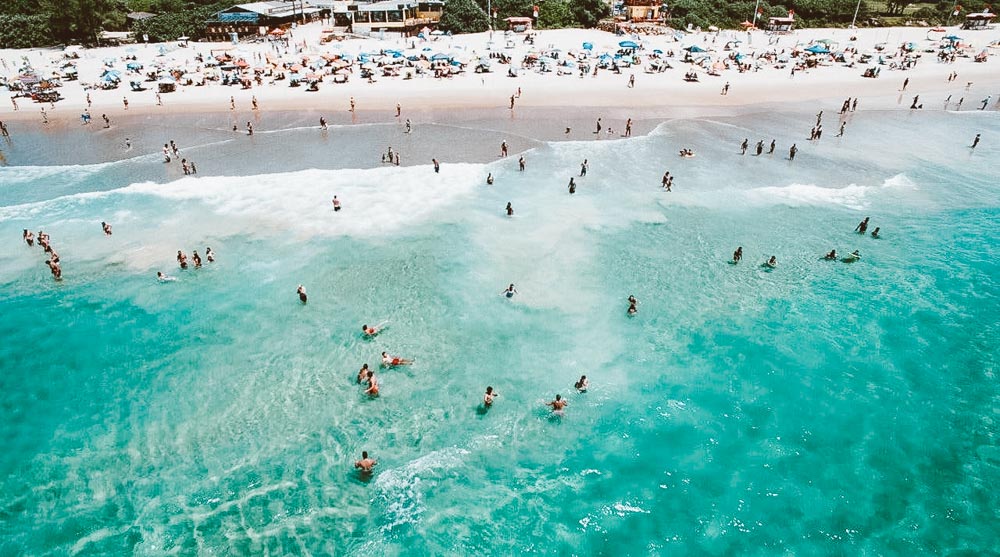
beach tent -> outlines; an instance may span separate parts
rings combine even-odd
[[[623,41],[619,42],[619,47],[624,48],[634,49],[639,48],[639,45],[633,41]]]
[[[808,52],[815,54],[829,54],[830,50],[824,46],[818,45],[813,45],[805,49]]]

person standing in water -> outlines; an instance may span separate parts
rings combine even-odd
[[[553,414],[563,415],[564,408],[569,404],[561,398],[561,395],[557,394],[554,400],[550,402],[546,403],[546,405],[551,407]]]
[[[500,157],[507,157],[508,155],[508,146],[506,142],[507,141],[502,141],[501,145],[500,146]]]
[[[880,236],[880,228],[876,227],[872,232],[871,234],[872,238],[878,239]]]
[[[506,212],[507,216],[513,216],[514,213],[511,202],[508,202],[506,206]]]
[[[507,288],[500,293],[500,294],[505,296],[509,299],[513,297],[517,292],[513,283],[511,283]]]
[[[379,387],[378,382],[375,376],[373,371],[369,370],[367,375],[368,383],[368,388],[364,392],[368,395],[372,397],[377,397],[379,394]]]
[[[637,300],[632,294],[628,298],[629,306],[627,312],[629,315],[633,315],[637,313]]]
[[[589,381],[586,375],[582,375],[578,381],[574,385],[578,392],[582,393],[587,391],[589,387]]]
[[[488,408],[492,406],[495,397],[499,395],[499,393],[495,392],[492,386],[488,386],[485,391],[483,403],[484,407]]]
[[[580,177],[584,177],[587,175],[588,167],[588,161],[586,158],[581,164]]]
[[[975,149],[979,143],[980,141],[981,134],[977,133],[972,143],[971,148],[971,149]]]
[[[869,223],[870,217],[865,217],[857,226],[854,231],[860,234],[865,234]]]
[[[789,154],[789,161],[794,160],[796,154],[798,150],[796,144],[794,144],[790,147]]]
[[[341,209],[341,203],[336,195],[334,195],[332,200],[332,204],[335,212],[339,212]]]
[[[367,475],[371,474],[373,469],[377,464],[377,461],[369,457],[368,452],[363,450],[362,454],[362,458],[355,463],[355,468],[360,470],[362,474]]]
[[[568,185],[568,189],[570,194],[574,194],[576,190],[576,186],[575,181],[573,177],[571,177]]]
[[[733,254],[733,263],[738,263],[741,261],[743,254],[742,248],[740,245],[735,252]]]
[[[525,160],[523,156],[521,156],[518,161],[519,167],[519,171],[524,171],[525,169]]]
[[[303,304],[307,302],[307,295],[306,290],[304,286],[300,284],[297,288],[297,293],[300,300]]]

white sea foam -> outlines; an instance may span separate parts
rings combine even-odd
[[[424,509],[422,480],[435,478],[463,464],[465,458],[471,451],[456,447],[450,447],[426,454],[399,467],[386,470],[380,473],[374,482],[377,493],[376,498],[384,504],[388,521],[382,529],[387,533],[397,526],[410,523],[416,523]]]

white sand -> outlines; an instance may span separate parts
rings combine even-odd
[[[475,74],[470,66],[464,74],[441,80],[426,74],[407,81],[400,77],[379,77],[374,84],[361,79],[357,69],[347,84],[333,84],[327,75],[318,92],[306,92],[306,86],[291,88],[287,80],[248,89],[211,82],[204,87],[187,86],[162,95],[163,106],[156,106],[155,83],[145,83],[148,91],[131,92],[128,82],[142,78],[126,72],[122,56],[135,54],[148,68],[157,59],[171,66],[194,66],[194,54],[231,46],[224,43],[192,43],[184,49],[170,42],[166,56],[159,56],[160,45],[86,49],[78,62],[79,80],[65,82],[55,109],[19,97],[20,112],[14,112],[6,92],[0,92],[0,118],[39,118],[42,105],[52,118],[78,118],[86,104],[83,83],[97,82],[106,58],[117,58],[116,68],[122,71],[122,83],[116,91],[90,90],[95,120],[104,112],[113,118],[124,113],[122,98],[129,98],[129,112],[228,111],[230,95],[236,98],[237,110],[248,111],[252,95],[257,97],[261,110],[292,109],[347,110],[349,97],[356,97],[358,110],[393,110],[398,101],[405,111],[423,108],[464,107],[507,108],[510,96],[520,87],[524,91],[516,106],[658,108],[705,106],[727,107],[830,99],[838,103],[849,96],[862,97],[861,108],[908,107],[912,95],[919,94],[936,108],[945,96],[965,97],[964,109],[976,109],[988,94],[1000,101],[1000,77],[995,56],[1000,50],[988,45],[1000,39],[1000,30],[965,32],[953,27],[946,33],[930,33],[936,37],[957,33],[970,56],[985,50],[991,54],[986,63],[975,63],[969,55],[951,64],[938,62],[935,54],[922,51],[938,46],[928,38],[928,28],[847,29],[809,29],[782,36],[775,45],[768,46],[769,35],[754,31],[750,43],[746,32],[732,31],[689,35],[678,42],[665,36],[620,37],[594,30],[555,30],[538,32],[534,46],[523,44],[520,34],[512,37],[517,47],[506,50],[503,32],[493,33],[494,49],[510,55],[516,67],[527,52],[552,48],[579,52],[584,41],[593,42],[595,53],[618,51],[618,41],[634,40],[643,45],[642,55],[657,49],[676,51],[672,69],[656,74],[644,73],[644,66],[625,69],[618,75],[602,69],[597,77],[523,71],[515,79],[506,75],[508,66],[493,62],[493,74]],[[735,68],[723,71],[719,78],[702,74],[700,83],[688,83],[682,79],[689,65],[681,62],[681,48],[695,43],[707,49],[716,60],[729,55],[722,49],[730,39],[743,40],[739,52],[789,51],[821,37],[838,42],[839,48],[856,47],[861,53],[872,52],[877,43],[887,44],[884,54],[893,55],[904,41],[916,43],[921,59],[912,70],[892,70],[884,64],[879,79],[862,78],[861,73],[875,62],[850,68],[835,62],[790,76],[790,66],[778,70],[767,63],[757,72],[738,73]],[[311,24],[295,29],[294,38],[303,54],[374,52],[383,49],[408,49],[414,40],[418,50],[428,46],[432,52],[459,53],[472,62],[487,52],[488,33],[443,37],[428,42],[417,39],[352,39],[320,46],[321,24]],[[42,76],[50,73],[63,52],[54,49],[0,50],[9,79],[17,79],[16,62],[26,55]],[[255,66],[253,53],[273,51],[267,43],[243,44],[232,50]],[[728,96],[719,95],[724,82],[732,84]],[[636,88],[626,87],[630,74],[636,75]],[[904,79],[911,80],[905,93],[898,92]],[[946,81],[952,71],[959,72],[956,82]]]

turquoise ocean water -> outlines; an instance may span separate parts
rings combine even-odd
[[[21,155],[34,165],[0,167],[0,408],[0,555],[386,555],[550,554],[555,555],[983,555],[1000,553],[1000,389],[997,384],[1000,300],[999,120],[996,113],[854,113],[845,138],[805,141],[813,113],[652,122],[643,138],[550,142],[444,125],[403,147],[406,167],[380,167],[376,155],[332,160],[312,128],[220,140],[208,132],[185,150],[203,174],[189,179],[160,161],[155,139],[108,164],[45,165],[45,150]],[[399,127],[336,128],[331,137],[363,153],[378,152]],[[20,242],[22,228],[47,231],[62,259],[64,281],[52,281],[40,249]],[[210,246],[218,262],[182,272],[173,255]],[[458,144],[477,154],[434,173],[427,159]],[[381,397],[368,399],[354,379],[366,361],[381,378]],[[742,138],[779,141],[775,156],[739,156]],[[526,153],[527,171],[517,171],[517,157],[493,159],[502,137]],[[378,369],[382,350],[416,359],[412,367]],[[380,462],[369,480],[351,471],[364,449]],[[553,419],[542,405],[559,393],[570,401],[565,417]],[[863,254],[854,264],[819,260],[829,249]],[[865,215],[883,232],[880,240],[851,232]],[[591,168],[572,197],[565,186],[584,158]],[[359,325],[389,320],[384,334],[363,340]],[[501,393],[491,410],[478,406],[487,384]],[[591,379],[591,391],[578,395],[571,385],[583,373]],[[676,176],[671,194],[658,188],[665,169]],[[629,293],[640,300],[638,315],[625,316]],[[511,281],[521,293],[509,301],[498,294]],[[746,255],[738,266],[726,262],[737,245]],[[801,149],[794,163],[784,159],[792,140]],[[297,302],[296,285],[308,287],[308,305]],[[694,160],[675,156],[682,146],[696,149]],[[346,209],[334,214],[329,199],[336,193]],[[780,264],[768,272],[759,265],[772,254]],[[985,138],[973,154],[967,146],[976,132]],[[100,221],[113,223],[114,236],[102,235]],[[158,269],[179,279],[158,284]],[[212,163],[226,151],[228,166]]]

